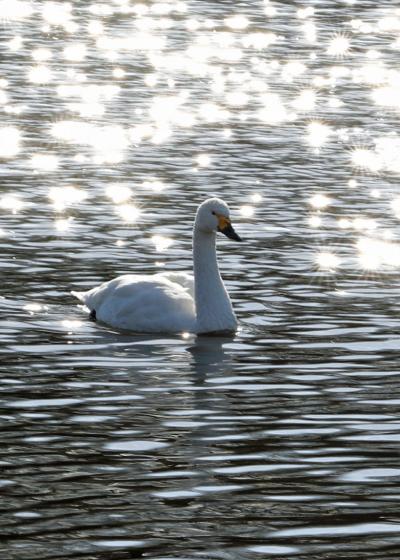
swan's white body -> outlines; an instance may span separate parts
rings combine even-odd
[[[230,225],[229,210],[225,202],[214,198],[206,201],[199,207],[194,225],[193,242],[194,277],[185,273],[162,273],[151,276],[141,275],[123,275],[90,290],[86,292],[71,292],[79,299],[96,315],[96,319],[119,329],[140,332],[186,332],[201,333],[235,331],[237,327],[237,321],[229,297],[219,273],[216,254],[216,233],[218,229],[233,239],[240,240]],[[222,222],[225,230],[220,228]]]
[[[96,319],[119,329],[141,332],[193,332],[196,324],[196,318],[193,295],[193,278],[183,273],[179,274],[156,274],[152,276],[138,275],[122,275],[87,292],[79,293],[73,292],[91,311],[96,310]]]

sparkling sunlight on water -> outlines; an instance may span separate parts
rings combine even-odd
[[[389,0],[220,1],[168,0],[45,1],[0,0],[0,263],[2,283],[0,301],[1,540],[0,556],[12,560],[77,558],[85,560],[144,558],[156,560],[287,558],[299,559],[398,559],[400,546],[398,443],[400,439],[399,353],[400,343],[400,188],[400,6]],[[219,266],[240,323],[235,337],[198,337],[187,332],[152,336],[121,332],[90,320],[70,290],[84,291],[119,275],[191,271],[191,229],[197,205],[212,195],[227,201],[242,244],[218,237]]]

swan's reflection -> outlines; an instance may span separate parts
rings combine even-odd
[[[192,358],[190,365],[193,373],[193,380],[196,384],[200,384],[204,383],[210,374],[214,375],[228,373],[232,370],[231,356],[225,352],[224,345],[232,341],[235,335],[221,337],[213,336],[199,336],[194,339],[192,345],[186,349],[191,354]]]
[[[157,362],[164,357],[168,358],[168,368],[172,374],[174,362],[180,370],[185,369],[191,378],[191,383],[198,386],[204,384],[210,376],[230,374],[232,369],[232,362],[231,355],[225,351],[224,345],[232,342],[234,335],[221,337],[217,336],[199,336],[191,335],[189,340],[173,337],[165,337],[150,335],[137,335],[133,336],[126,334],[107,332],[102,336],[97,333],[97,348],[117,348],[130,361],[132,367],[137,360],[142,364],[144,359],[157,358]]]

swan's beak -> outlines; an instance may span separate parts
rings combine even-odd
[[[218,226],[217,230],[225,235],[230,239],[240,242],[243,240],[240,237],[233,228],[229,219],[223,216],[218,216]]]

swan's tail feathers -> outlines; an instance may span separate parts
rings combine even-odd
[[[85,292],[83,292],[71,291],[71,294],[82,302],[85,303]]]

